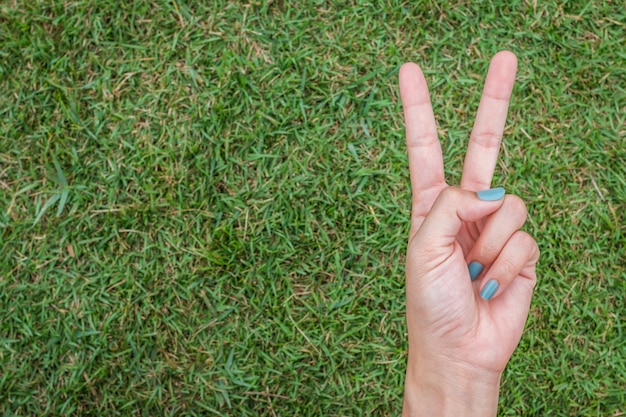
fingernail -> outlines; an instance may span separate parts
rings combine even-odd
[[[478,262],[474,261],[468,265],[469,274],[470,274],[471,281],[473,281],[479,276],[483,269],[483,265]]]
[[[483,288],[479,296],[485,300],[490,300],[496,292],[498,289],[499,285],[497,281],[492,279],[488,281],[486,285]]]
[[[476,192],[477,195],[480,200],[487,201],[496,201],[500,200],[504,197],[505,193],[505,192],[504,188],[498,187],[499,188],[494,188],[487,190],[480,191]]]

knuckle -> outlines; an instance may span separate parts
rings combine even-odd
[[[520,220],[523,225],[527,217],[527,208],[525,202],[519,197],[515,195],[506,195],[504,204],[507,211]]]
[[[437,199],[447,204],[455,200],[456,196],[457,189],[454,187],[450,186],[446,186],[446,187],[442,189]]]
[[[454,196],[456,189],[455,191],[455,187],[450,186],[446,186],[441,192],[440,194],[442,197],[443,198],[450,198]]]
[[[482,132],[471,133],[470,140],[474,143],[485,148],[499,148],[502,138],[502,134],[492,131],[480,131]]]
[[[481,245],[480,250],[479,257],[482,259],[494,259],[497,255],[502,249],[501,244],[496,241],[488,240]]]
[[[518,231],[514,237],[516,246],[523,248],[525,252],[529,254],[534,258],[538,258],[540,251],[537,243],[533,237],[529,234],[523,231]]]
[[[406,143],[408,147],[414,148],[418,148],[431,146],[435,145],[439,143],[437,132],[430,132],[419,132],[415,134],[407,135],[406,139]]]
[[[517,275],[520,269],[514,259],[503,259],[499,265],[499,269],[503,275],[509,277]]]

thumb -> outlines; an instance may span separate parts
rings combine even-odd
[[[474,192],[452,187],[447,187],[441,192],[417,233],[416,238],[429,243],[431,250],[440,247],[447,247],[454,242],[464,222],[475,222],[497,211],[502,204],[505,193],[504,188],[496,188],[484,191]]]

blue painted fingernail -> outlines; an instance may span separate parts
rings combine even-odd
[[[505,192],[504,188],[498,187],[499,188],[494,188],[487,190],[480,191],[476,192],[477,195],[480,200],[487,201],[496,201],[500,200],[504,197],[505,193]]]
[[[468,265],[469,274],[470,274],[471,281],[473,281],[479,276],[483,269],[483,265],[478,262],[474,261]]]
[[[485,300],[490,300],[496,292],[498,289],[499,285],[497,281],[492,279],[488,281],[486,285],[483,288],[479,296]]]

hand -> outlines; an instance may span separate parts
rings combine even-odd
[[[504,51],[497,54],[491,62],[467,152],[461,182],[461,189],[450,187],[445,182],[441,147],[437,137],[437,129],[425,79],[419,67],[409,62],[400,69],[400,90],[404,113],[412,192],[412,217],[406,264],[407,319],[409,338],[409,353],[405,389],[404,415],[436,416],[441,415],[496,415],[500,376],[519,341],[525,324],[536,279],[535,267],[539,254],[537,244],[529,235],[519,230],[526,220],[526,209],[522,200],[514,196],[497,195],[499,190],[481,193],[476,192],[490,189],[517,67],[517,60],[512,53]],[[482,201],[485,195],[494,201]]]

